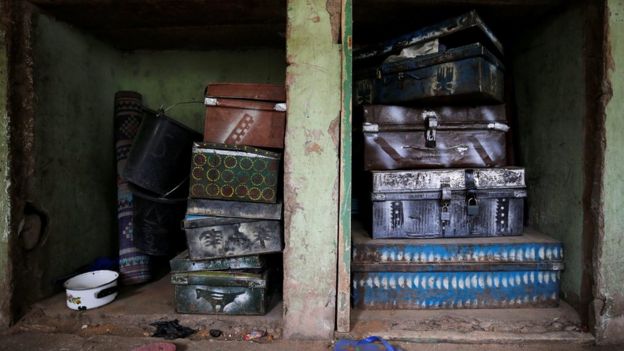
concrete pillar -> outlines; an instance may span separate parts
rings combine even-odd
[[[341,48],[336,39],[340,24],[337,28],[335,8],[330,5],[333,1],[319,0],[288,0],[287,63],[288,120],[285,143],[284,168],[284,219],[285,239],[284,262],[284,337],[289,338],[327,338],[332,336],[335,325],[338,202],[339,190],[339,138],[341,95]]]

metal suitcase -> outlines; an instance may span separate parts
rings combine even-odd
[[[268,84],[210,84],[206,89],[204,104],[206,108],[204,138],[206,142],[274,148],[283,148],[286,117],[286,95],[284,86]]]
[[[362,230],[355,228],[353,238],[352,285],[352,302],[355,307],[365,309],[410,309],[555,307],[559,304],[560,272],[564,268],[562,244],[542,234],[529,230],[523,236],[480,239],[374,240],[368,238]]]
[[[506,165],[506,133],[509,129],[506,120],[504,105],[471,107],[409,108],[397,106],[375,105],[367,105],[363,107],[364,123],[364,146],[365,170],[381,170],[459,167],[493,167]]]
[[[447,237],[470,237],[520,235],[523,229],[524,199],[527,195],[523,168],[486,168],[484,169],[449,169],[398,171],[372,171],[373,181],[371,198],[373,202],[372,229],[372,238],[424,238]]]
[[[170,260],[170,267],[172,272],[208,271],[236,270],[245,269],[261,269],[265,267],[266,261],[264,257],[259,255],[207,260],[191,260],[189,254],[188,249]]]
[[[281,154],[246,146],[242,146],[207,143],[195,143],[193,147],[193,155],[191,169],[190,198],[200,198],[252,202],[275,203],[277,199],[277,188]]]
[[[209,314],[238,315],[262,315],[266,313],[271,299],[268,289],[268,271],[207,271],[185,272],[172,272],[171,281],[175,288],[175,308],[178,313]]]
[[[263,203],[243,202],[190,198],[187,202],[187,215],[223,217],[231,217],[245,219],[255,219],[278,220],[282,219],[282,203],[278,202],[273,204]]]
[[[378,45],[355,50],[353,54],[353,59],[357,64],[361,64],[362,62],[379,61],[391,54],[397,53],[402,49],[412,46],[433,41],[439,42],[439,47],[443,49],[455,47],[471,43],[478,42],[485,45],[498,55],[503,55],[503,46],[493,33],[474,10],[464,14],[420,29],[388,40]]]
[[[254,255],[278,252],[282,251],[282,231],[280,221],[264,220],[255,220],[199,216],[187,216],[183,222],[186,235],[190,259],[199,260]]]
[[[355,81],[356,102],[360,104],[390,104],[423,103],[449,104],[502,103],[504,99],[504,67],[498,58],[479,42],[468,45],[451,49],[441,53],[431,54],[383,64],[375,70],[370,70]]]

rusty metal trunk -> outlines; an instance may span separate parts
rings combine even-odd
[[[363,107],[364,115],[364,144],[365,170],[383,170],[449,167],[494,167],[506,165],[506,132],[510,129],[505,118],[505,105],[472,107],[408,108],[398,106],[368,105]]]

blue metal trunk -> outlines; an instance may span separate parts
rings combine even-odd
[[[445,51],[441,53],[431,54],[413,58],[407,58],[400,61],[383,64],[375,71],[375,77],[369,75],[373,72],[368,71],[368,76],[359,78],[355,85],[356,101],[361,104],[395,104],[420,102],[425,103],[467,103],[472,104],[479,103],[502,103],[504,92],[504,76],[502,63],[481,44],[476,43]]]
[[[439,41],[441,47],[446,48],[456,47],[466,43],[479,42],[489,47],[494,51],[501,55],[503,54],[503,46],[488,27],[474,10],[457,17],[448,19],[438,23],[388,40],[376,46],[355,50],[353,54],[353,58],[357,63],[369,61],[379,60],[408,47],[433,41]]]
[[[352,292],[354,306],[359,308],[380,309],[418,309],[473,308],[548,307],[559,305],[560,272],[563,268],[563,249],[561,243],[536,232],[528,230],[523,236],[480,239],[409,240],[370,240],[361,228],[355,228],[353,237]]]

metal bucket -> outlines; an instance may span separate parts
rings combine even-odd
[[[166,116],[161,112],[157,112],[145,109],[145,114],[138,132],[134,140],[122,175],[127,181],[156,194],[167,197],[183,184],[188,177],[191,160],[193,142],[202,140],[203,135]]]
[[[180,224],[184,217],[186,210],[186,197],[169,198],[159,197],[149,193],[143,189],[131,185],[130,189],[134,195],[133,237],[135,247],[146,254],[156,256],[166,256],[174,254],[184,248],[185,242],[185,237]]]

